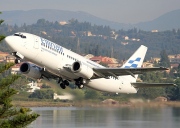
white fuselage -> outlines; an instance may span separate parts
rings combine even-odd
[[[65,79],[72,80],[76,79],[80,76],[75,75],[74,73],[70,72],[63,67],[68,67],[68,66],[73,64],[75,61],[79,61],[88,66],[91,68],[97,67],[99,68],[104,67],[100,65],[77,54],[65,48],[50,41],[35,35],[24,33],[22,34],[26,36],[26,38],[21,38],[14,36],[9,36],[8,39],[13,41],[8,41],[8,45],[12,48],[13,51],[17,51],[19,53],[24,56],[24,59],[33,63],[36,64],[41,67],[45,67],[48,71]],[[133,79],[131,75],[126,75],[128,76],[118,76],[118,80],[113,77],[109,77],[107,80],[106,78],[92,79],[87,80],[86,86],[100,91],[110,92],[117,93],[137,93],[137,91],[131,84],[131,82],[135,82],[136,80],[137,79]]]

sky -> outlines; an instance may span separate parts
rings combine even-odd
[[[1,0],[0,5],[0,10],[1,12],[6,11],[18,10],[22,10],[43,9],[56,9],[60,10],[77,11],[81,11],[86,12],[95,16],[98,17],[111,21],[115,21],[116,22],[129,24],[141,22],[150,21],[168,12],[175,10],[180,9],[180,0]]]

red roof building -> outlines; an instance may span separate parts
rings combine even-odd
[[[95,62],[100,63],[100,62],[108,64],[113,63],[114,63],[114,60],[112,58],[100,56],[96,56],[89,59]]]

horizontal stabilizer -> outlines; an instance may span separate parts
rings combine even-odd
[[[130,84],[136,88],[140,88],[153,87],[161,87],[172,86],[176,86],[176,84],[170,83],[132,83]]]
[[[154,67],[150,68],[93,68],[94,72],[97,74],[102,74],[97,76],[101,77],[104,76],[104,77],[111,76],[117,76],[130,75],[134,77],[136,74],[141,74],[146,72],[159,71],[163,71],[168,70],[167,68],[163,67]]]

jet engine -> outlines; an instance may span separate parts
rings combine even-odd
[[[40,68],[41,67],[36,66],[36,65],[25,62],[26,63],[23,63],[20,67],[20,72],[23,74],[27,75],[29,77],[37,79],[40,79],[42,74],[41,75]]]
[[[75,62],[74,62],[71,68],[71,71],[76,75],[83,78],[88,79],[92,78],[94,73],[92,68],[88,67],[88,66],[83,64],[82,62],[77,61]]]

